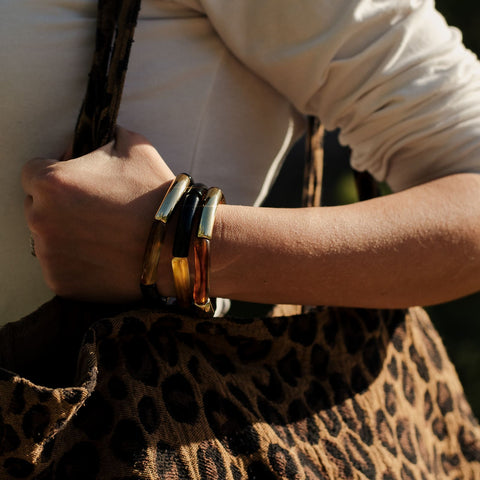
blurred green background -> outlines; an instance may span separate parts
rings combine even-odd
[[[469,297],[446,304],[428,308],[429,313],[443,340],[461,379],[468,398],[477,417],[480,418],[480,293]],[[326,153],[325,172],[326,181],[323,187],[324,204],[330,205],[351,203],[357,199],[352,175],[348,164],[349,150],[338,145],[336,132],[327,132],[324,148]],[[457,27],[463,32],[465,45],[480,56],[480,2],[469,0],[442,0],[437,2],[437,8],[445,15],[449,24]],[[267,205],[282,207],[297,206],[301,195],[302,173],[298,168],[299,156],[303,156],[303,144],[299,142],[289,155],[275,185],[266,201]],[[292,197],[285,198],[284,192],[292,189],[292,185],[298,186]]]

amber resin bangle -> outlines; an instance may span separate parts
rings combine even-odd
[[[190,308],[192,296],[190,282],[190,272],[188,258],[195,216],[197,210],[207,190],[205,186],[201,184],[195,184],[189,188],[182,202],[177,225],[172,253],[172,269],[178,306],[185,309]]]
[[[165,238],[167,223],[179,202],[185,193],[192,181],[191,177],[186,174],[179,174],[171,184],[166,194],[155,215],[150,231],[144,256],[140,286],[143,296],[148,300],[166,300],[159,293],[156,285],[158,265],[160,260],[160,252]]]
[[[225,199],[221,190],[215,187],[208,190],[206,195],[194,244],[195,276],[193,295],[193,301],[194,307],[197,313],[202,316],[213,316],[214,312],[214,307],[209,296],[210,247],[210,241],[212,238],[213,229],[217,207],[221,203],[225,203]]]

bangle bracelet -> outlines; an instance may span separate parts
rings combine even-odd
[[[200,219],[197,235],[194,241],[195,279],[193,293],[193,304],[198,314],[202,316],[213,316],[214,312],[214,307],[209,297],[209,281],[210,259],[210,241],[212,238],[213,229],[217,207],[221,203],[225,203],[225,199],[221,190],[215,187],[208,189],[205,199]]]
[[[158,266],[160,259],[160,252],[165,238],[167,222],[193,179],[188,174],[179,174],[171,184],[166,194],[155,215],[150,231],[144,256],[140,286],[143,296],[148,300],[165,300],[159,293],[156,284]]]
[[[190,272],[188,260],[188,256],[190,247],[190,241],[194,223],[195,213],[207,190],[205,186],[201,184],[195,184],[189,188],[183,199],[176,230],[172,254],[172,269],[178,305],[185,309],[189,307],[191,303]]]

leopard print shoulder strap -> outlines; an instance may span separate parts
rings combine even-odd
[[[97,12],[97,24],[95,50],[85,98],[80,111],[75,131],[73,146],[73,156],[78,157],[104,145],[113,138],[128,64],[129,57],[140,6],[141,0],[99,0]]]
[[[95,49],[85,97],[78,117],[74,135],[73,156],[78,157],[106,144],[113,138],[128,65],[130,52],[141,3],[141,0],[99,0],[97,10],[97,23]],[[308,120],[306,142],[303,193],[302,202],[303,206],[319,206],[321,201],[321,189],[323,173],[323,146],[322,142],[324,130],[317,117],[309,116]]]

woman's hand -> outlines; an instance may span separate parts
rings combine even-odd
[[[118,127],[115,141],[83,157],[62,162],[38,158],[26,163],[22,173],[22,183],[27,196],[25,202],[26,219],[35,243],[35,251],[47,283],[54,292],[62,296],[97,301],[128,301],[140,298],[139,280],[141,273],[143,255],[152,219],[174,175],[154,148],[143,136]]]

